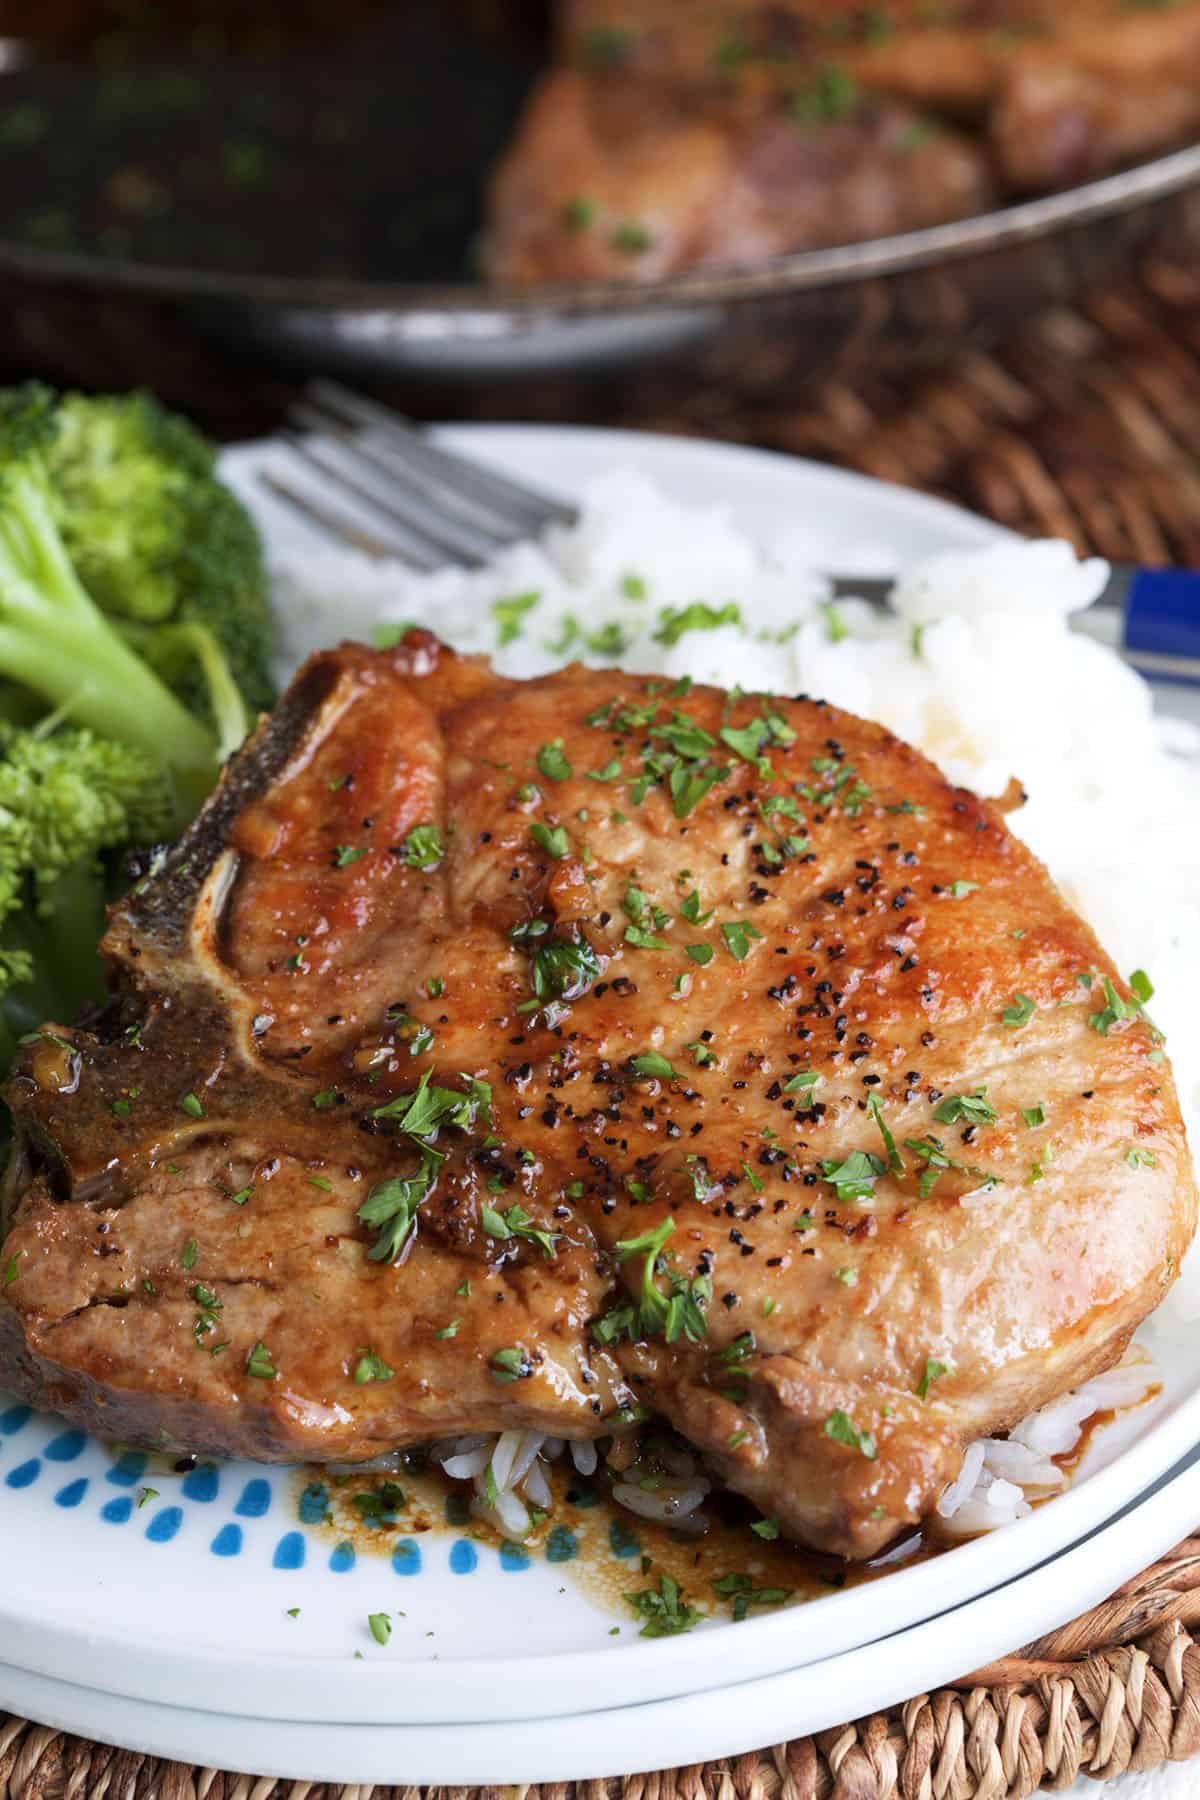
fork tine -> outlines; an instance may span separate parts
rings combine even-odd
[[[282,436],[298,457],[328,480],[332,480],[358,502],[374,509],[388,519],[395,522],[427,553],[432,552],[436,558],[435,566],[452,562],[477,567],[486,561],[493,547],[443,515],[431,522],[428,509],[420,497],[409,494],[393,480],[386,495],[338,460],[336,451],[331,455],[319,439],[312,439],[297,431],[285,430]]]
[[[495,510],[487,511],[442,487],[434,487],[411,468],[357,428],[302,400],[290,407],[288,419],[305,430],[333,440],[351,467],[359,461],[369,466],[371,477],[385,477],[384,492],[390,495],[409,495],[420,502],[420,517],[424,526],[444,524],[449,532],[460,524],[468,535],[465,541],[468,547],[488,555],[524,533],[507,522],[498,523]]]
[[[501,521],[522,536],[553,523],[572,525],[578,521],[578,509],[527,484],[519,483],[493,469],[433,443],[405,417],[330,380],[318,379],[309,384],[308,397],[360,425],[374,426],[388,435],[399,453],[403,448],[410,467],[442,482],[454,494],[472,499],[497,514]]]
[[[259,470],[257,476],[259,483],[306,522],[334,538],[377,558],[402,560],[422,573],[443,565],[443,559],[396,538],[384,539],[367,530],[357,521],[333,508],[311,493],[296,486],[273,470]]]

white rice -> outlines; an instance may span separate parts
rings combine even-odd
[[[487,653],[503,673],[529,677],[571,660],[777,693],[812,693],[886,725],[933,756],[951,779],[996,796],[1016,777],[1030,797],[1009,823],[1034,849],[1125,970],[1147,969],[1157,985],[1152,1014],[1166,1035],[1193,1143],[1200,1142],[1200,1017],[1193,966],[1200,937],[1200,832],[1196,831],[1197,728],[1154,715],[1150,688],[1111,651],[1069,629],[1069,615],[1088,606],[1104,587],[1108,567],[1054,541],[940,554],[902,571],[889,615],[851,599],[831,606],[828,584],[812,565],[813,533],[795,524],[765,544],[751,539],[719,509],[690,508],[670,500],[637,473],[617,471],[593,484],[579,525],[506,550],[482,571],[447,569],[426,577],[346,551],[309,554],[275,568],[289,665],[327,640],[330,598],[336,595],[341,631],[370,640],[387,622],[419,622],[461,650]],[[1126,1364],[1019,1424],[1007,1440],[973,1445],[938,1510],[961,1533],[1009,1522],[1064,1481],[1050,1458],[1074,1447],[1084,1420],[1100,1409],[1137,1404],[1153,1376],[1138,1362]],[[441,1459],[449,1473],[475,1481],[477,1508],[514,1537],[529,1529],[529,1503],[545,1505],[546,1470],[561,1442],[507,1432],[497,1440],[456,1440]],[[708,1492],[702,1477],[684,1475],[670,1494],[617,1484],[617,1496],[633,1510],[658,1517],[690,1517]],[[1179,1317],[1200,1316],[1200,1255],[1193,1251],[1170,1301]],[[727,622],[671,633],[672,616],[698,602]],[[877,547],[842,548],[843,562],[863,568],[888,563]],[[572,1445],[577,1469],[594,1469],[594,1449]],[[487,1502],[489,1463],[497,1497]],[[1161,904],[1147,905],[1148,881]]]

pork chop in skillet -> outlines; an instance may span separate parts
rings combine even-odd
[[[885,731],[816,701],[751,698],[580,667],[517,683],[415,631],[388,652],[347,645],[311,659],[182,842],[114,912],[105,945],[115,998],[95,1029],[52,1023],[25,1049],[8,1089],[16,1131],[0,1250],[0,1384],[105,1436],[192,1452],[342,1463],[448,1433],[527,1426],[568,1438],[601,1436],[638,1404],[668,1418],[727,1481],[809,1545],[866,1558],[935,1505],[965,1447],[1110,1365],[1171,1283],[1194,1226],[1196,1198],[1170,1069],[1133,992],[998,813]]]

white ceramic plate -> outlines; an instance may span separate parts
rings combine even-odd
[[[55,1727],[187,1763],[310,1782],[462,1786],[581,1781],[736,1756],[838,1724],[935,1688],[1096,1603],[1193,1529],[1200,1506],[1200,1452],[1195,1452],[1164,1483],[1092,1537],[1012,1582],[937,1618],[839,1656],[707,1693],[556,1718],[447,1725],[328,1725],[307,1720],[269,1721],[229,1714],[129,1700],[0,1665],[0,1705]]]
[[[1167,1341],[1156,1346],[1165,1383],[1160,1402],[1139,1415],[1124,1453],[1018,1525],[868,1586],[836,1592],[799,1608],[658,1642],[640,1640],[627,1617],[615,1622],[572,1583],[567,1545],[556,1560],[493,1551],[449,1530],[407,1540],[390,1556],[347,1556],[305,1519],[295,1476],[238,1463],[172,1477],[123,1459],[55,1423],[0,1404],[0,1534],[9,1551],[0,1603],[0,1638],[7,1661],[31,1673],[87,1685],[102,1671],[105,1690],[138,1701],[274,1719],[356,1724],[448,1725],[556,1716],[649,1702],[793,1670],[929,1618],[1034,1567],[1100,1525],[1183,1456],[1200,1436],[1200,1345]],[[798,522],[820,531],[832,567],[845,560],[838,547],[871,540],[903,560],[939,547],[984,544],[1004,535],[997,528],[936,501],[844,473],[755,452],[630,434],[514,427],[458,429],[448,439],[568,495],[612,462],[636,463],[670,492],[693,503],[722,502],[751,530]],[[251,447],[230,453],[226,466],[258,508],[271,543],[304,529],[264,498],[252,475],[265,452]],[[366,1633],[367,1613],[391,1613],[394,1636],[383,1650]],[[328,636],[351,630],[338,595],[330,595]]]

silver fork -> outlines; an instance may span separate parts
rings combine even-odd
[[[541,534],[552,525],[575,525],[580,515],[573,505],[434,443],[427,433],[401,414],[329,380],[315,380],[290,410],[282,437],[293,452],[303,478],[299,483],[275,468],[260,471],[259,480],[281,501],[326,535],[378,557],[397,558],[421,572],[452,565],[480,567],[506,545]],[[1200,574],[1115,565],[1102,599],[1072,621],[1078,630],[1109,645],[1140,672],[1189,684],[1200,683]],[[894,584],[890,579],[829,573],[833,599],[856,597],[885,608]]]
[[[331,381],[318,379],[290,409],[283,437],[309,474],[319,477],[324,491],[314,492],[311,480],[300,486],[274,469],[260,472],[260,480],[279,498],[326,533],[376,556],[395,557],[424,572],[450,564],[480,567],[507,544],[539,535],[552,524],[574,525],[579,515],[575,507],[437,445],[407,418]]]

